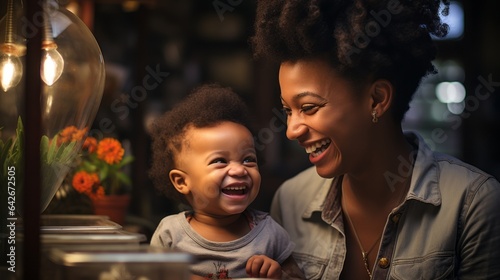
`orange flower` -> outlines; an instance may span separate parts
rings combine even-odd
[[[97,154],[98,158],[108,163],[109,164],[114,164],[119,163],[122,159],[124,154],[124,150],[120,142],[113,138],[103,138],[99,143],[97,147]]]
[[[87,131],[87,128],[86,128],[79,130],[75,132],[72,136],[72,141],[78,141],[82,140],[85,135]]]
[[[86,128],[79,130],[77,127],[73,126],[69,126],[65,128],[59,133],[58,138],[57,144],[60,145],[63,143],[71,142],[74,141],[78,141],[82,140],[84,136],[87,131],[87,128]]]
[[[83,193],[91,193],[94,185],[99,182],[99,179],[96,173],[88,173],[85,171],[78,171],[73,177],[72,184],[73,186],[78,192]]]
[[[114,138],[110,137],[99,140],[90,136],[85,138],[77,167],[71,176],[73,188],[78,192],[86,195],[93,200],[95,200],[110,194],[119,194],[129,192],[128,188],[131,182],[126,172],[122,169],[133,160],[133,156],[125,156],[125,151],[120,141]],[[74,127],[68,127],[59,134],[63,140],[76,138],[85,136],[86,129],[80,131]]]
[[[97,139],[93,137],[87,137],[85,140],[85,141],[82,148],[85,150],[85,149],[90,153],[94,153],[97,149]]]
[[[99,186],[92,192],[86,194],[93,200],[100,199],[104,197],[105,195],[105,191],[103,186]]]
[[[97,173],[88,173],[85,171],[78,171],[73,177],[73,183],[72,181],[73,186],[78,192],[86,195],[93,200],[99,199],[105,196],[105,192],[104,188],[100,183]]]

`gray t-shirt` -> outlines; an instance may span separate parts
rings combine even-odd
[[[294,244],[290,240],[287,232],[266,213],[256,210],[248,209],[245,214],[249,217],[250,224],[253,226],[250,232],[241,238],[228,242],[213,242],[206,239],[193,230],[186,217],[190,212],[183,212],[163,218],[153,235],[150,245],[155,246],[166,247],[190,253],[197,259],[191,267],[191,273],[211,279],[224,279],[229,277],[234,278],[249,277],[246,273],[245,268],[248,259],[254,255],[266,255],[281,264],[291,255],[294,248]]]

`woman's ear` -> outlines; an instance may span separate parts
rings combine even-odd
[[[169,177],[172,183],[178,192],[179,192],[185,195],[189,194],[190,191],[188,181],[188,175],[184,172],[180,170],[176,169],[172,169],[169,173]]]
[[[380,79],[373,82],[371,89],[371,106],[372,114],[375,114],[377,118],[381,116],[388,111],[391,106],[394,93],[394,88],[391,82],[384,79]]]

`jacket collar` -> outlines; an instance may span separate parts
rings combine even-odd
[[[428,146],[420,135],[414,132],[404,132],[409,143],[416,147],[417,156],[414,165],[412,173],[412,179],[406,200],[412,199],[437,206],[441,205],[441,194],[438,183],[439,175],[439,168],[432,150]],[[340,200],[340,184],[342,176],[329,179],[322,178],[321,182],[322,186],[317,194],[302,214],[302,218],[307,219],[311,218],[314,212],[322,213],[322,219],[329,224],[333,223],[341,213]]]
[[[439,168],[433,152],[425,142],[421,136],[413,132],[406,132],[405,135],[410,143],[418,146],[417,155],[412,174],[412,180],[407,198],[408,199],[414,199],[419,201],[437,206],[441,205],[441,194],[438,183],[439,179]]]
[[[321,212],[325,209],[332,209],[328,206],[332,205],[324,205],[328,203],[328,198],[332,196],[328,194],[336,188],[331,188],[333,179],[321,178],[321,187],[318,192],[314,198],[308,206],[303,213],[302,217],[306,219],[311,217],[314,212]]]

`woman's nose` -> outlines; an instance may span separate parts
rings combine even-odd
[[[297,140],[303,135],[307,132],[307,128],[299,117],[293,115],[289,115],[287,119],[287,126],[286,135],[288,139],[293,140]]]

